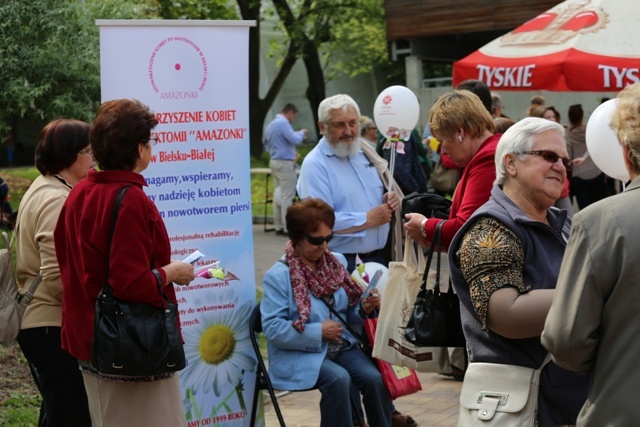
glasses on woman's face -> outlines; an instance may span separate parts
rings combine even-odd
[[[559,156],[558,154],[552,151],[548,150],[535,150],[531,151],[528,151],[516,153],[513,154],[529,154],[538,156],[543,158],[544,160],[554,164],[560,159],[563,165],[567,171],[571,171],[573,163],[571,159],[564,157]]]
[[[313,245],[318,246],[322,245],[325,241],[328,244],[333,238],[334,237],[333,233],[325,237],[323,236],[314,236],[306,235],[306,238],[307,242]]]
[[[81,150],[77,153],[80,154],[87,154],[91,156],[93,156],[92,154],[92,150],[89,148]]]
[[[159,139],[155,136],[154,136],[149,139],[149,143],[151,146],[155,146],[157,144],[158,140]]]

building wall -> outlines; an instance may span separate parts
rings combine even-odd
[[[558,4],[559,0],[398,0],[385,0],[386,27],[388,41],[447,35],[458,35],[462,33],[474,33],[501,30],[510,30]]]

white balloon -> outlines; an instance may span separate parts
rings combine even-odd
[[[613,178],[623,181],[629,181],[629,174],[624,163],[622,148],[618,140],[615,132],[610,125],[610,119],[613,112],[617,106],[618,100],[613,99],[603,103],[596,108],[589,119],[586,128],[586,143],[589,154],[598,168],[607,175]]]
[[[376,125],[383,136],[388,136],[389,128],[394,128],[410,132],[415,128],[419,118],[420,109],[418,100],[416,96],[411,90],[404,86],[396,85],[387,88],[380,93],[375,101],[373,114]]]

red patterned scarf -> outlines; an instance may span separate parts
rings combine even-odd
[[[296,305],[300,314],[300,318],[292,322],[292,326],[299,332],[303,332],[310,313],[311,305],[309,291],[317,298],[321,298],[332,295],[341,287],[345,290],[349,298],[350,305],[357,304],[363,291],[361,287],[353,280],[338,259],[327,249],[316,263],[317,271],[313,271],[303,262],[289,240],[285,247],[285,257],[289,266],[291,282]]]

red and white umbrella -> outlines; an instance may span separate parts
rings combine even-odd
[[[530,91],[534,90],[565,91],[614,92],[640,80],[640,2],[636,0],[567,0],[522,25],[454,64],[453,81],[454,86],[467,79],[483,80],[491,89]]]

